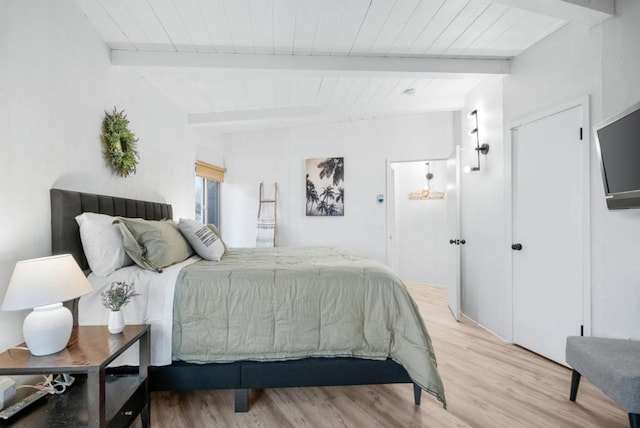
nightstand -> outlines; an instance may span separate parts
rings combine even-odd
[[[75,382],[63,394],[46,396],[6,421],[13,426],[38,427],[66,427],[87,426],[92,427],[129,426],[140,413],[144,428],[149,426],[150,412],[148,377],[148,368],[150,357],[150,327],[146,325],[127,325],[122,333],[114,335],[109,333],[106,326],[83,326],[75,327],[68,345],[63,351],[47,356],[32,356],[29,351],[13,349],[0,354],[0,375],[55,374],[69,373],[75,377]],[[106,366],[138,341],[139,343],[140,363],[138,373],[130,375],[110,375],[106,373]]]

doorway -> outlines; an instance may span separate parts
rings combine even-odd
[[[589,294],[589,183],[588,102],[576,102],[524,122],[512,128],[512,322],[513,342],[561,364],[566,364],[564,353],[567,336],[580,334],[589,320],[590,301]]]
[[[449,278],[448,269],[450,252],[447,225],[447,203],[446,199],[447,181],[447,160],[437,159],[435,160],[405,161],[388,162],[387,171],[387,210],[387,264],[403,281],[408,282],[445,286]]]

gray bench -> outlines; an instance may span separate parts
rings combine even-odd
[[[566,344],[566,361],[573,368],[570,395],[570,401],[575,401],[581,376],[585,376],[593,384],[610,397],[628,413],[631,428],[640,428],[640,341],[589,337],[568,337]]]

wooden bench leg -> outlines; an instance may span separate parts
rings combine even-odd
[[[629,415],[630,428],[640,428],[640,415],[638,414],[632,413],[627,414]]]
[[[570,400],[575,402],[576,399],[579,386],[581,377],[581,375],[578,371],[574,370],[572,372],[571,388],[570,393]]]
[[[234,391],[235,401],[235,412],[237,413],[244,412],[248,412],[249,408],[249,395],[250,389],[237,389]]]
[[[414,383],[413,385],[414,391],[414,403],[419,406],[421,402],[421,396],[422,390],[418,385]]]

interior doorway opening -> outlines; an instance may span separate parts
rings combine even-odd
[[[387,264],[403,281],[407,282],[446,286],[448,278],[448,255],[449,247],[447,231],[447,205],[446,201],[447,179],[447,160],[443,159],[433,160],[389,161],[387,170],[388,200],[387,231]]]

